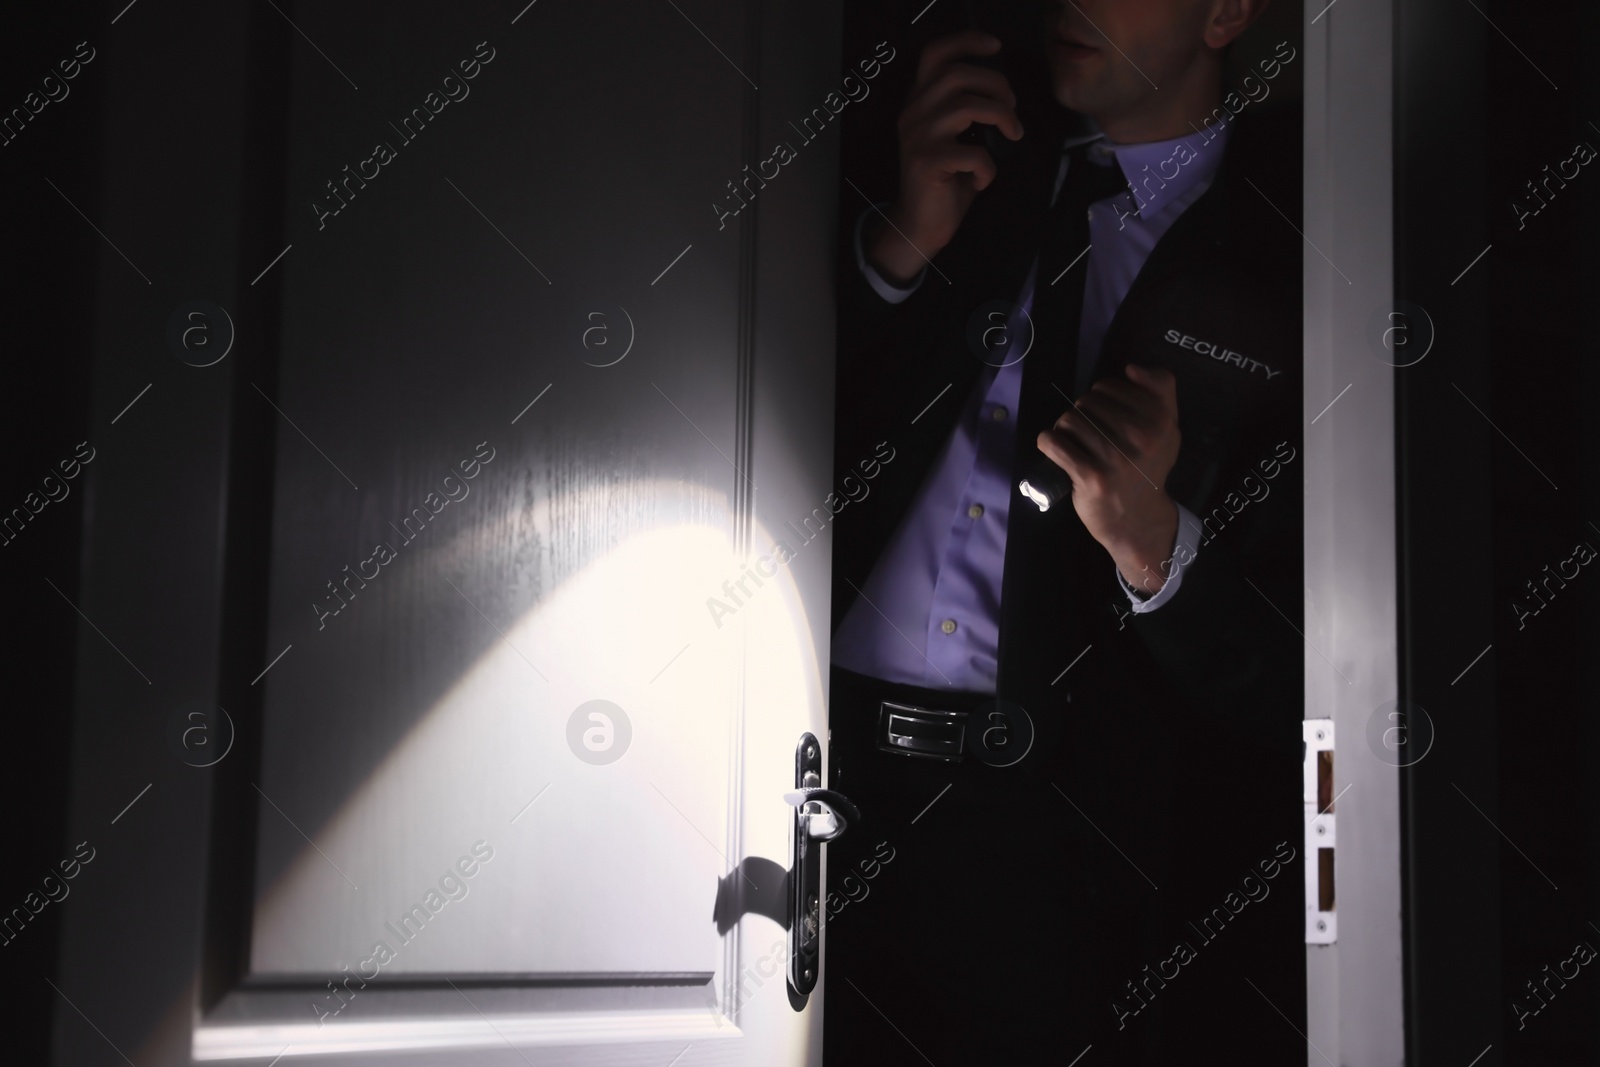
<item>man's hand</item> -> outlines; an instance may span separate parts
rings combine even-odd
[[[972,29],[929,42],[920,57],[916,80],[898,120],[900,172],[900,194],[881,216],[872,217],[864,235],[864,256],[892,284],[903,285],[951,241],[976,194],[994,180],[997,165],[985,148],[958,142],[956,138],[975,122],[994,125],[1010,140],[1020,140],[1024,131],[1015,112],[1017,100],[1003,74],[960,60],[964,57],[993,55],[1001,48],[999,39]]]
[[[1127,380],[1108,378],[1095,382],[1088,393],[1037,438],[1038,448],[1068,474],[1073,485],[1072,504],[1091,535],[1109,552],[1126,582],[1149,597],[1160,590],[1167,577],[1178,526],[1177,507],[1163,488],[1178,455],[1180,443],[1175,376],[1169,371],[1129,365],[1125,369]]]

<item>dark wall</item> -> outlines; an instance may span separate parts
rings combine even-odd
[[[1570,183],[1553,182],[1549,204],[1517,225],[1512,199],[1528,199],[1524,185],[1570,157],[1579,140],[1600,151],[1600,84],[1592,59],[1600,19],[1591,3],[1568,2],[1551,5],[1492,4],[1487,11],[1507,37],[1490,39],[1485,125],[1477,143],[1490,159],[1489,215],[1505,238],[1488,255],[1491,393],[1486,411],[1527,458],[1501,443],[1490,471],[1494,497],[1495,693],[1501,799],[1500,828],[1516,848],[1501,848],[1502,1016],[1506,1021],[1507,1064],[1595,1063],[1600,1056],[1600,974],[1586,966],[1540,1010],[1524,983],[1560,966],[1580,940],[1600,950],[1600,881],[1596,878],[1600,821],[1600,733],[1594,712],[1600,697],[1595,658],[1600,646],[1600,575],[1583,566],[1572,582],[1557,580],[1544,592],[1545,566],[1558,570],[1580,541],[1600,550],[1600,441],[1592,432],[1600,350],[1591,325],[1600,285],[1595,256],[1600,232],[1600,166],[1584,166]],[[1514,1023],[1513,999],[1538,1013]],[[1531,579],[1549,599],[1547,608],[1526,589]],[[1514,602],[1538,612],[1529,618],[1512,607]]]
[[[1419,0],[1399,5],[1396,128],[1397,296],[1425,308],[1437,336],[1425,361],[1397,371],[1405,693],[1433,722],[1433,749],[1406,774],[1408,1034],[1412,1064],[1466,1063],[1487,1049],[1481,1064],[1592,1064],[1600,1054],[1600,979],[1591,965],[1542,985],[1582,941],[1600,949],[1600,918],[1597,690],[1593,653],[1600,647],[1600,578],[1571,558],[1580,541],[1600,550],[1600,445],[1590,429],[1600,353],[1589,322],[1600,286],[1594,251],[1600,232],[1600,173],[1590,164],[1569,180],[1552,179],[1543,208],[1526,188],[1571,157],[1578,141],[1600,150],[1600,109],[1592,53],[1600,16],[1591,3],[1464,5]],[[1529,980],[1539,983],[1545,1007],[1527,991]]]
[[[98,165],[102,103],[100,70],[92,60],[67,81],[57,67],[86,39],[92,49],[103,45],[106,21],[69,5],[21,5],[8,12],[6,33],[0,35],[0,109],[22,108],[31,117],[0,134],[0,200],[5,206],[0,276],[5,312],[0,318],[0,511],[24,510],[0,540],[0,601],[6,608],[0,659],[8,693],[0,803],[7,827],[0,870],[0,909],[27,908],[28,893],[42,893],[42,879],[73,853],[65,837],[75,640],[81,621],[73,606],[77,596],[83,480],[60,481],[59,461],[72,460],[77,444],[89,438],[87,396],[96,256],[102,240],[71,205],[93,218],[99,197]],[[67,1008],[52,988],[62,904],[48,903],[0,948],[0,993],[7,1007],[7,1053],[19,1062],[45,1062],[51,1014]],[[30,91],[47,100],[46,91],[58,97],[34,114],[27,107]]]

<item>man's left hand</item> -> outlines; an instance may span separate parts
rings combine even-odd
[[[1175,377],[1170,371],[1129,365],[1125,369],[1126,379],[1101,379],[1036,440],[1039,449],[1068,474],[1072,483],[1072,505],[1089,532],[1110,553],[1124,580],[1148,597],[1159,591],[1167,578],[1178,527],[1178,509],[1163,487],[1178,456],[1180,443]]]

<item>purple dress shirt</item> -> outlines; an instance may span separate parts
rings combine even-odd
[[[993,694],[997,669],[1001,586],[1009,509],[1020,496],[1012,483],[1016,445],[1014,424],[1024,367],[1007,345],[994,366],[981,373],[953,431],[833,640],[833,662],[847,669],[891,682]],[[1109,166],[1114,155],[1131,187],[1089,207],[1090,247],[1079,338],[1077,394],[1087,391],[1106,331],[1144,262],[1167,229],[1209,186],[1230,135],[1226,125],[1165,141],[1118,146],[1097,133],[1065,142],[1052,198],[1059,193],[1069,160],[1065,150],[1089,141],[1088,161]],[[904,290],[890,285],[866,262],[862,247],[863,212],[855,227],[855,261],[876,292],[891,303],[901,302],[922,283],[926,268]],[[1160,590],[1146,600],[1120,578],[1133,614],[1156,610],[1178,593],[1182,570],[1176,565]],[[1200,523],[1179,504],[1179,528],[1172,557],[1191,561],[1197,552]],[[1031,313],[1038,265],[1034,258],[1005,337],[1021,337],[1022,315]]]

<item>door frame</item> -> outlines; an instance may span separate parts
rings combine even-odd
[[[1332,720],[1335,737],[1333,783],[1337,804],[1336,888],[1337,941],[1306,946],[1308,1064],[1388,1065],[1403,1062],[1405,1026],[1402,937],[1401,771],[1367,749],[1366,730],[1372,714],[1399,694],[1400,675],[1397,564],[1395,373],[1368,341],[1369,322],[1392,304],[1396,294],[1393,196],[1394,0],[1330,5],[1312,0],[1305,7],[1304,195],[1305,509],[1305,718]],[[1307,855],[1308,878],[1317,871]]]

